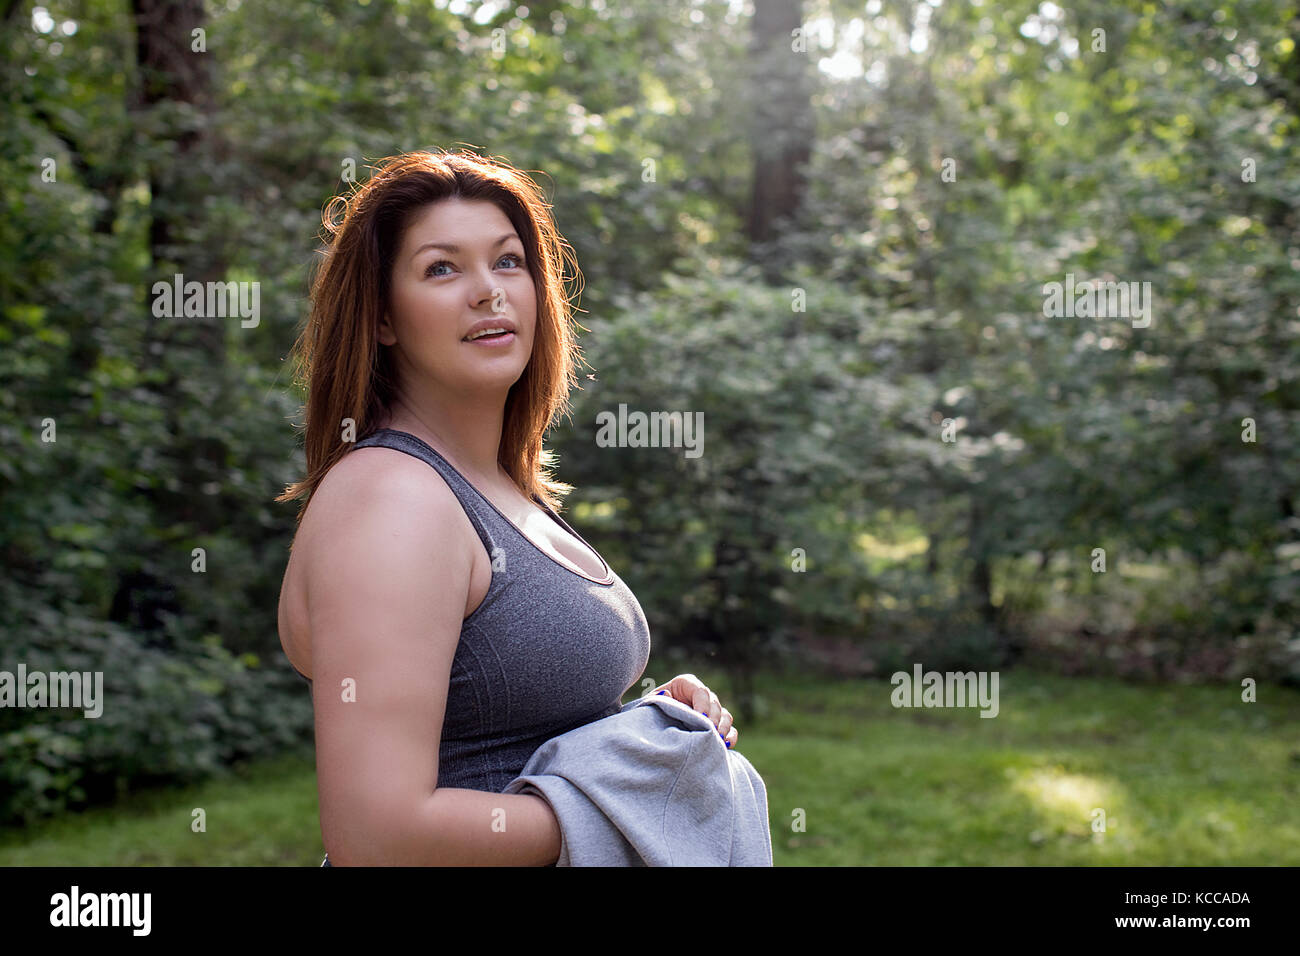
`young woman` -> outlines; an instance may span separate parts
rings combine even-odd
[[[279,628],[283,650],[312,688],[324,865],[551,865],[560,855],[560,828],[548,803],[538,795],[500,793],[545,740],[614,713],[649,661],[650,638],[643,610],[626,585],[556,511],[570,487],[549,478],[542,435],[567,409],[579,354],[562,269],[574,260],[535,181],[503,162],[468,153],[418,153],[388,158],[350,198],[336,197],[325,210],[329,245],[313,288],[313,309],[295,349],[308,396],[305,412],[306,477],[275,500],[305,498],[280,597]],[[709,715],[730,747],[738,741],[731,715],[703,683],[686,673],[657,688]]]

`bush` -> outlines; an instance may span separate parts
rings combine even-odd
[[[0,668],[15,674],[20,661],[31,671],[102,672],[102,714],[93,719],[76,710],[47,708],[0,708],[0,825],[24,824],[44,816],[103,802],[141,782],[194,782],[238,760],[268,756],[309,743],[313,712],[300,680],[281,667],[264,668],[254,655],[233,656],[215,636],[189,638],[171,617],[161,633],[147,644],[126,628],[81,614],[28,606],[6,599],[5,642]]]

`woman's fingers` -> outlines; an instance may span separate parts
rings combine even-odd
[[[699,684],[695,689],[692,696],[692,706],[710,719],[716,726],[721,717],[721,705],[716,695],[703,684]]]
[[[696,711],[708,717],[729,747],[734,748],[738,739],[738,733],[734,727],[732,714],[721,705],[719,698],[693,674],[683,674],[676,677],[671,681],[668,688],[670,696],[693,707]]]
[[[726,738],[732,726],[733,720],[731,713],[727,709],[722,708],[720,720],[717,723],[717,727],[720,733]]]

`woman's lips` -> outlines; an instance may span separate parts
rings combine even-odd
[[[504,332],[506,333],[495,335],[483,336],[476,339],[467,340],[466,344],[500,348],[508,346],[513,343],[516,337],[515,332]]]

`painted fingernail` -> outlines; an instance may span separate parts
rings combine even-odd
[[[666,694],[666,691],[662,690],[658,692],[658,695],[662,695]]]

